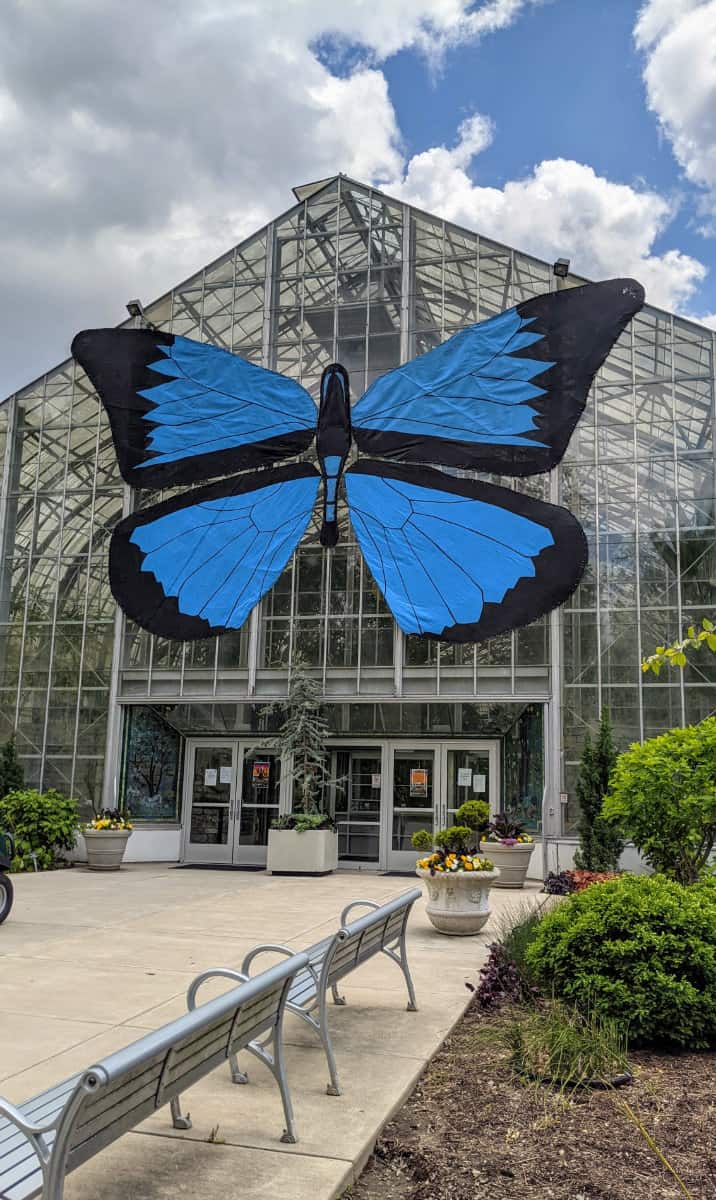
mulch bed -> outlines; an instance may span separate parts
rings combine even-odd
[[[526,1085],[512,1074],[508,1053],[499,1043],[499,1025],[516,1014],[509,1006],[496,1014],[485,1014],[474,1001],[444,1046],[434,1058],[405,1106],[385,1129],[360,1180],[349,1190],[350,1200],[580,1200],[684,1200],[685,1195],[619,1105],[626,1101],[685,1183],[692,1200],[716,1199],[716,1053],[673,1055],[634,1051],[629,1058],[635,1077],[632,1084],[613,1092],[572,1093],[571,1097],[535,1084]]]

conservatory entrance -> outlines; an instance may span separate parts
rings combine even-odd
[[[281,774],[281,758],[275,751],[258,749],[248,743],[227,739],[188,739],[186,743],[183,862],[188,863],[257,866],[265,865],[270,822],[278,815]]]

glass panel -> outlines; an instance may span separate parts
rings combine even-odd
[[[366,748],[361,750],[338,749],[331,751],[331,772],[335,780],[334,813],[338,831],[339,849],[339,859],[377,863],[379,855],[381,778],[381,754],[379,748]]]
[[[228,840],[230,803],[231,799],[232,747],[199,746],[195,752],[192,794],[190,841],[196,844],[227,845]]]
[[[129,809],[134,820],[176,821],[179,815],[178,808],[181,737],[156,711],[146,707],[127,708],[122,794],[124,806]],[[198,768],[198,754],[194,768]]]
[[[512,817],[524,823],[530,832],[539,832],[541,828],[543,791],[544,787],[544,747],[543,706],[538,704],[531,704],[526,706],[518,719],[506,733],[502,745],[503,794],[500,807]]]
[[[412,851],[411,835],[420,828],[432,828],[434,757],[433,751],[417,750],[396,750],[394,758],[392,847],[394,851]]]
[[[468,800],[482,800],[489,801],[490,793],[490,754],[483,750],[468,749],[447,750],[447,826],[456,824],[455,810]]]
[[[246,754],[244,758],[239,840],[242,845],[262,846],[267,845],[270,823],[278,813],[280,786],[281,763],[280,756],[269,751],[258,750],[252,753]]]

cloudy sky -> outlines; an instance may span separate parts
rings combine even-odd
[[[343,171],[462,224],[543,257],[568,256],[577,271],[594,278],[629,272],[645,283],[650,301],[716,325],[716,0],[248,0],[2,0],[0,7],[0,259],[4,265],[0,396],[62,359],[77,328],[121,321],[127,298],[152,299],[291,205],[291,186]]]

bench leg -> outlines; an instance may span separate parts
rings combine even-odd
[[[286,1127],[280,1139],[283,1143],[294,1144],[298,1141],[295,1128],[292,1104],[286,1075],[283,1044],[280,1027],[273,1030],[271,1036],[262,1042],[255,1041],[244,1047],[266,1065],[273,1075],[278,1085],[282,1102]]]
[[[335,983],[331,987],[333,1000],[334,1004],[340,1006],[345,1006],[347,1002],[344,996],[341,996]]]
[[[408,998],[407,1011],[418,1011],[413,981],[410,972],[407,959],[405,939],[404,932],[400,939],[399,947],[397,951],[386,946],[382,947],[382,952],[399,966],[404,977],[408,993]]]
[[[274,1037],[273,1048],[274,1074],[278,1084],[282,1101],[286,1126],[281,1138],[282,1143],[295,1144],[298,1140],[295,1128],[292,1103],[286,1075],[282,1036],[280,1027]]]
[[[188,1113],[185,1117],[181,1112],[180,1098],[176,1097],[170,1101],[170,1107],[173,1127],[176,1129],[187,1130],[192,1128],[192,1122]]]
[[[249,1080],[248,1074],[244,1072],[239,1068],[237,1054],[230,1054],[229,1060],[231,1079],[234,1084],[248,1084]]]
[[[330,1077],[330,1081],[326,1088],[326,1095],[338,1096],[342,1095],[328,1022],[327,1002],[325,992],[322,992],[319,1007],[319,1015],[317,1025],[319,1034],[325,1050]]]

